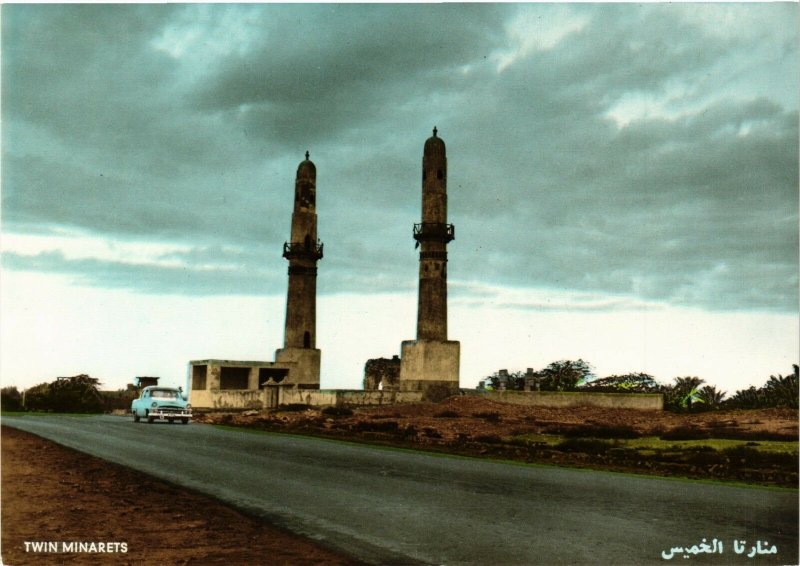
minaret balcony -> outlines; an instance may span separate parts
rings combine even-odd
[[[455,239],[455,235],[454,224],[438,223],[415,223],[413,229],[413,237],[418,242],[433,241],[447,243]]]
[[[296,259],[307,259],[316,261],[323,258],[323,243],[319,241],[315,243],[309,241],[305,242],[285,242],[284,245],[283,257],[289,260]]]

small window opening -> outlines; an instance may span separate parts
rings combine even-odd
[[[304,344],[304,348],[311,348],[311,336],[309,331],[305,331],[304,334],[303,342]]]
[[[205,390],[206,388],[207,365],[198,365],[192,367],[192,390]]]
[[[443,174],[442,170],[437,170],[437,177],[439,180],[443,179]]]
[[[248,389],[249,375],[250,371],[250,367],[221,367],[220,374],[220,389],[230,389],[239,390]]]

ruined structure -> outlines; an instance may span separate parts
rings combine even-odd
[[[395,355],[392,359],[382,358],[371,359],[366,362],[365,366],[363,386],[365,390],[372,390],[395,391],[399,390],[399,384],[400,368],[401,362],[399,356]]]
[[[289,262],[284,347],[275,351],[275,362],[208,359],[190,361],[189,385],[193,407],[223,407],[258,408],[278,405],[279,389],[319,389],[321,352],[316,347],[316,291],[317,263],[323,256],[323,246],[317,236],[316,191],[316,168],[306,151],[306,159],[299,164],[296,175],[290,241],[284,242],[283,255]]]
[[[454,239],[454,226],[447,223],[447,162],[445,145],[434,127],[432,137],[427,139],[424,146],[422,165],[422,205],[421,222],[413,226],[413,236],[420,248],[419,263],[419,284],[417,330],[417,340],[402,342],[401,349],[400,391],[436,391],[438,395],[459,393],[459,371],[460,343],[447,339],[447,244]]]

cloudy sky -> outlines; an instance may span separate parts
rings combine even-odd
[[[282,343],[287,265],[280,252],[289,232],[295,169],[308,149],[317,167],[319,231],[326,253],[319,267],[318,344],[323,350],[322,387],[359,387],[366,358],[399,354],[400,341],[415,338],[417,261],[410,227],[419,220],[422,146],[435,124],[447,145],[449,214],[458,238],[449,246],[450,338],[462,341],[462,386],[470,386],[499,368],[536,370],[557,359],[583,357],[602,375],[645,370],[664,383],[679,375],[697,375],[729,391],[790,371],[798,356],[798,4],[767,4],[111,5],[2,5],[2,383],[26,386],[59,376],[90,372],[112,388],[151,373],[181,384],[189,358],[270,359]]]

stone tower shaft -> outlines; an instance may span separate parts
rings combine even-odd
[[[417,340],[447,341],[447,244],[454,239],[454,226],[447,223],[447,164],[445,143],[437,135],[437,129],[433,128],[433,136],[425,141],[422,164],[422,206],[421,223],[414,225],[413,235],[420,248]]]
[[[316,168],[306,151],[306,160],[299,164],[296,175],[294,204],[291,226],[291,240],[284,244],[283,256],[289,261],[288,275],[289,279],[287,298],[284,349],[299,348],[312,349],[316,348],[316,293],[317,261],[323,257],[323,245],[317,238],[316,190]]]

